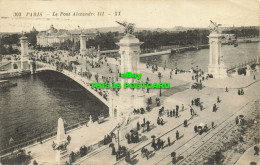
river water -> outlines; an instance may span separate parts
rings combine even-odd
[[[11,137],[16,141],[23,139],[29,139],[34,136],[38,136],[41,134],[49,133],[56,130],[58,117],[62,117],[68,126],[79,122],[88,120],[90,114],[94,120],[100,113],[108,114],[108,110],[104,104],[94,97],[82,87],[72,80],[70,80],[60,73],[49,71],[36,74],[37,75],[30,75],[8,79],[12,82],[17,82],[18,86],[3,90],[0,91],[0,149],[8,147],[6,145]]]
[[[196,68],[196,65],[203,70],[206,71],[209,63],[209,49],[200,49],[202,50],[194,51],[187,51],[183,53],[171,54],[169,54],[161,56],[145,57],[141,58],[140,62],[153,61],[149,63],[156,64],[159,66],[164,67],[165,63],[167,68],[173,68],[173,69],[177,66],[178,69],[190,70],[192,66],[193,67]],[[227,67],[230,67],[240,63],[245,62],[252,59],[255,59],[257,55],[259,55],[260,42],[258,43],[239,43],[238,47],[234,47],[233,45],[223,45],[222,48],[223,61]]]
[[[94,119],[101,113],[108,114],[108,110],[104,104],[94,97],[87,91],[75,82],[56,72],[49,71],[33,75],[28,75],[23,77],[13,78],[10,79],[11,82],[17,82],[18,86],[0,91],[0,149],[8,147],[8,142],[11,137],[16,141],[29,138],[54,131],[56,130],[58,117],[62,117],[68,125],[71,125],[79,122],[88,120],[90,114]],[[188,70],[192,67],[198,66],[206,72],[209,59],[209,49],[203,49],[198,51],[188,51],[184,53],[142,58],[141,62],[151,61],[159,66],[164,66],[165,62],[167,67],[173,68],[177,65],[178,68]],[[230,46],[222,46],[222,52],[224,57],[224,61],[227,67],[255,58],[259,54],[258,43],[238,44],[238,47]]]

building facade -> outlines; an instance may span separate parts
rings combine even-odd
[[[37,36],[37,45],[44,46],[53,46],[54,43],[61,43],[67,41],[65,40],[69,40],[75,43],[78,41],[80,41],[80,36],[82,33],[87,36],[86,38],[87,40],[92,39],[94,39],[97,34],[97,32],[92,32],[85,30],[81,29],[75,30],[69,30],[59,29],[59,30],[55,28],[54,27],[52,24],[48,30],[39,32]]]

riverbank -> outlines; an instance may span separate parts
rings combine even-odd
[[[6,79],[10,78],[23,76],[26,75],[31,74],[31,72],[29,71],[20,71],[14,70],[12,71],[0,71],[0,80]]]

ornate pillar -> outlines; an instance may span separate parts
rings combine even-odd
[[[120,46],[119,52],[121,56],[121,73],[131,72],[132,73],[137,73],[139,66],[140,45],[142,44],[134,35],[130,34],[126,34],[120,41],[120,42],[116,44]],[[119,98],[120,100],[116,102],[118,105],[118,110],[121,111],[117,114],[121,114],[121,112],[125,114],[132,112],[133,108],[139,108],[141,107],[145,108],[145,102],[142,98],[141,93],[137,93],[140,95],[137,95],[136,88],[134,91],[128,87],[126,88],[128,89],[124,89],[124,83],[127,83],[136,82],[136,79],[128,78],[121,78],[121,85],[122,87],[119,93]],[[137,98],[138,96],[138,101],[136,100]],[[134,102],[135,104],[132,103]]]
[[[209,36],[208,35],[210,47],[209,52],[209,58],[208,73],[213,75],[214,78],[222,78],[227,77],[227,73],[226,68],[224,64],[223,59],[221,48],[221,41],[222,35],[214,31],[212,32],[211,32]]]
[[[23,33],[23,35],[20,39],[21,47],[21,70],[27,69],[25,68],[25,64],[27,61],[27,64],[29,59],[28,46],[28,39]]]
[[[85,54],[86,50],[87,52],[86,46],[87,36],[85,34],[81,34],[80,37],[80,52],[81,54]]]
[[[58,164],[59,165],[65,165],[66,161],[69,162],[69,158],[66,147],[67,145],[66,135],[65,134],[64,123],[61,117],[60,119],[59,117],[58,122],[57,134],[56,143],[56,160]]]

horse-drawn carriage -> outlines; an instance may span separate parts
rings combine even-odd
[[[199,133],[200,136],[203,132],[207,132],[208,130],[207,124],[202,123],[201,122],[197,128],[197,132]]]

